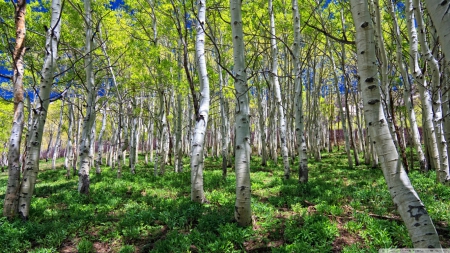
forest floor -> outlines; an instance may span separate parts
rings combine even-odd
[[[0,217],[0,252],[149,252],[377,252],[381,248],[407,248],[412,247],[407,231],[394,207],[386,186],[381,170],[362,165],[349,169],[346,163],[346,156],[342,153],[324,153],[321,162],[309,161],[309,183],[299,184],[293,169],[293,179],[283,180],[282,162],[261,167],[259,157],[252,157],[251,169],[253,226],[241,229],[234,221],[235,174],[229,167],[227,179],[223,179],[219,159],[208,158],[205,162],[204,185],[206,196],[210,203],[202,205],[190,202],[190,176],[188,160],[185,160],[184,172],[176,174],[167,166],[165,175],[153,177],[153,166],[138,165],[134,176],[124,167],[121,179],[116,177],[116,171],[104,167],[100,176],[92,169],[90,194],[86,196],[77,194],[77,177],[65,178],[65,169],[50,170],[50,162],[42,162],[29,219],[25,222],[20,220],[10,221]],[[443,247],[450,248],[450,188],[435,183],[435,172],[424,174],[413,170],[409,175],[414,186],[424,203],[437,228]],[[7,182],[7,172],[0,173],[0,197],[3,201]],[[297,168],[296,162],[291,168]]]

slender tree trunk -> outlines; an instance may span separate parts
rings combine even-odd
[[[281,95],[281,90],[279,81],[278,76],[278,51],[276,39],[274,13],[273,9],[272,0],[269,0],[270,29],[271,33],[271,43],[272,65],[272,69],[270,75],[271,75],[274,89],[274,94],[275,96],[279,119],[279,129],[280,137],[281,151],[283,159],[284,173],[284,178],[289,180],[290,176],[290,172],[289,155],[287,146],[286,141],[286,120]]]
[[[99,167],[103,164],[102,163],[103,146],[104,146],[103,140],[103,136],[106,129],[106,125],[107,115],[108,106],[106,104],[103,108],[102,115],[102,123],[98,138],[98,153],[97,158],[95,163],[96,165],[96,174],[100,174],[101,172],[101,168]]]
[[[420,166],[420,170],[424,172],[428,171],[426,159],[422,147],[420,140],[420,136],[417,124],[415,112],[411,97],[412,85],[409,75],[403,63],[402,41],[396,16],[394,16],[394,33],[397,43],[397,64],[399,65],[404,84],[404,99],[411,130],[410,132],[413,146],[417,152]],[[413,21],[414,17],[411,3],[412,0],[407,0],[406,3],[407,25],[409,33],[411,34],[411,29],[413,25]],[[414,69],[414,62],[411,58],[410,63],[411,69]],[[409,35],[410,39],[414,39]],[[415,38],[417,41],[417,37]]]
[[[356,30],[357,62],[359,74],[361,82],[365,113],[368,124],[373,140],[376,144],[377,153],[381,158],[382,169],[393,201],[407,228],[415,248],[441,248],[439,238],[433,223],[424,206],[411,184],[408,177],[403,168],[400,161],[384,115],[382,111],[381,96],[378,84],[375,48],[373,42],[373,30],[371,18],[369,13],[367,0],[351,0],[351,10]]]
[[[235,150],[236,189],[235,218],[240,226],[248,226],[252,224],[251,211],[251,194],[250,171],[250,156],[251,152],[250,141],[250,122],[247,77],[245,70],[244,39],[243,36],[241,5],[241,0],[230,0],[231,25],[232,29],[234,67],[233,71],[234,75],[236,97],[237,99],[236,104],[235,141]]]
[[[442,110],[441,103],[440,80],[440,73],[438,63],[431,51],[425,36],[425,29],[421,11],[421,3],[417,0],[413,0],[414,11],[416,17],[417,27],[419,31],[418,35],[422,55],[427,62],[431,73],[433,88],[434,89],[432,106],[433,104],[433,119],[434,131],[439,157],[439,168],[437,172],[437,178],[438,182],[444,183],[450,180],[447,151],[447,145],[444,137],[442,123]],[[450,26],[450,18],[448,23]],[[450,6],[446,3],[449,8]]]
[[[302,71],[299,57],[300,55],[301,36],[300,33],[300,15],[297,0],[292,0],[294,39],[293,49],[294,55],[293,54],[294,62],[294,71],[295,75],[294,79],[295,87],[295,129],[297,140],[297,146],[299,161],[299,171],[298,169],[300,183],[308,183],[308,172],[307,155],[307,151],[306,144],[304,136],[304,117],[303,113],[302,84],[302,76],[301,78]]]
[[[330,50],[330,57],[333,69],[334,80],[334,84],[337,94],[339,110],[339,116],[341,121],[343,134],[344,136],[345,144],[345,148],[347,155],[348,165],[351,170],[353,167],[353,160],[351,154],[350,143],[347,129],[345,116],[342,104],[342,100],[339,87],[338,80],[338,76],[336,67],[333,55],[333,54]]]
[[[27,221],[30,209],[31,201],[34,190],[39,169],[40,152],[43,133],[49,105],[50,101],[50,96],[54,75],[54,71],[56,66],[57,54],[57,47],[60,35],[61,21],[61,8],[62,8],[60,0],[52,0],[51,9],[51,20],[50,29],[47,30],[46,41],[46,53],[42,73],[41,83],[39,91],[39,104],[33,115],[33,124],[30,130],[30,141],[27,148],[28,151],[25,163],[26,165],[21,184],[19,202],[19,213],[22,218]]]
[[[26,7],[26,0],[18,0],[15,6],[15,28],[16,32],[15,45],[13,53],[13,79],[12,79],[14,90],[14,111],[13,122],[9,141],[8,158],[8,179],[7,188],[5,194],[3,213],[4,217],[13,218],[17,215],[20,184],[20,171],[21,167],[20,162],[20,151],[22,136],[24,125],[24,90],[23,86],[24,64],[23,59],[26,49],[25,45],[26,29],[25,23]]]
[[[225,100],[223,92],[223,87],[224,83],[223,78],[222,69],[219,64],[218,66],[219,78],[219,94],[220,104],[221,124],[221,129],[220,127],[221,132],[222,148],[221,152],[222,156],[222,175],[224,179],[227,175],[228,155],[228,145],[229,141],[228,128],[229,124],[228,119],[228,112],[226,109]]]
[[[198,71],[200,82],[200,97],[199,110],[196,114],[194,133],[193,137],[190,167],[191,167],[191,201],[202,203],[206,202],[203,186],[204,151],[204,146],[206,134],[210,103],[210,95],[209,80],[207,70],[205,52],[205,36],[204,27],[206,20],[206,0],[198,0],[198,18],[196,30],[197,30],[196,41],[196,54],[198,65]]]
[[[92,56],[93,44],[92,46],[93,41],[92,20],[91,0],[85,0],[84,3],[85,13],[84,17],[86,22],[86,33],[85,56],[86,88],[86,92],[87,96],[85,118],[84,116],[83,123],[84,121],[82,132],[81,141],[79,145],[79,165],[78,174],[79,178],[78,187],[78,192],[82,194],[89,194],[90,182],[89,174],[90,172],[90,163],[91,159],[90,155],[91,137],[91,133],[95,118],[95,98],[94,81],[93,60]]]
[[[61,103],[60,116],[55,143],[55,147],[53,152],[52,163],[52,169],[55,170],[56,168],[56,161],[59,156],[60,149],[61,145],[61,136],[63,120],[64,108],[64,100],[62,100]]]
[[[422,115],[423,121],[423,129],[427,138],[423,138],[426,143],[427,148],[430,158],[430,162],[433,168],[437,171],[439,171],[439,153],[436,138],[434,131],[432,106],[431,95],[429,94],[427,81],[426,80],[419,65],[418,58],[419,58],[418,47],[418,36],[415,25],[411,24],[408,30],[408,34],[410,39],[410,48],[409,52],[412,58],[410,60],[410,64],[415,80],[418,84],[418,88],[422,104],[423,111]],[[411,7],[406,9],[411,10],[415,8],[410,0],[406,0],[407,4]]]
[[[71,93],[69,93],[68,100],[68,108],[69,106],[68,115],[68,135],[67,133],[68,139],[66,149],[65,163],[65,167],[67,172],[66,177],[68,178],[72,177],[70,172],[73,165],[73,157],[74,153],[73,140],[73,133],[74,117],[73,102],[70,96]]]
[[[260,133],[261,145],[261,166],[265,167],[266,165],[267,167],[267,153],[266,132],[266,115],[264,111],[265,111],[265,105],[267,105],[267,98],[265,98],[261,87],[259,86],[257,87],[258,91],[257,98],[258,101],[257,106],[258,104],[259,118],[258,116],[259,122]],[[264,102],[263,103],[263,98],[264,98]]]

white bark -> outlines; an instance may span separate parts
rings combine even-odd
[[[102,111],[102,123],[98,138],[98,152],[96,162],[95,161],[96,167],[96,174],[100,174],[101,173],[101,169],[100,166],[102,165],[102,161],[103,147],[104,146],[103,141],[103,136],[106,129],[106,125],[107,115],[108,106],[106,105],[105,105]]]
[[[95,119],[95,96],[94,83],[93,60],[92,54],[93,46],[93,40],[92,19],[91,0],[85,0],[84,3],[85,12],[84,17],[86,24],[86,38],[85,51],[86,55],[84,60],[85,64],[86,82],[86,92],[87,96],[85,116],[83,120],[83,126],[81,138],[81,142],[79,144],[79,165],[78,174],[79,178],[78,187],[78,192],[82,194],[89,194],[90,181],[89,177],[91,156],[90,157],[91,133]]]
[[[204,152],[204,147],[210,103],[210,95],[209,80],[206,65],[205,48],[205,34],[204,32],[206,20],[206,0],[198,0],[198,19],[196,29],[197,33],[196,38],[196,55],[197,59],[200,84],[200,98],[199,110],[196,114],[195,125],[193,136],[190,166],[191,168],[191,201],[202,203],[206,201],[204,193],[203,184]]]
[[[71,92],[69,92],[68,101],[69,110],[68,111],[68,131],[67,138],[68,138],[67,142],[65,160],[65,167],[67,172],[66,177],[70,179],[70,173],[73,163],[73,154],[74,156],[73,148],[74,150],[73,143],[73,134],[74,120],[74,112],[73,107],[72,100],[70,97]]]
[[[267,166],[267,156],[266,129],[267,129],[266,124],[266,117],[265,108],[267,104],[267,99],[263,99],[264,95],[262,91],[262,88],[258,86],[257,103],[258,107],[259,117],[258,116],[259,122],[260,133],[261,145],[261,158],[262,160],[260,165],[264,167]]]
[[[445,56],[446,62],[448,65],[450,62],[450,14],[450,2],[448,1],[425,0],[426,7],[431,18],[439,36],[439,41],[443,52]]]
[[[429,138],[424,138],[424,140],[427,144],[428,149],[426,150],[429,152],[431,165],[437,172],[439,169],[439,153],[436,138],[434,131],[432,106],[431,97],[428,90],[428,85],[426,79],[425,79],[418,61],[419,54],[418,51],[418,37],[415,25],[409,23],[408,32],[410,43],[409,53],[411,57],[410,62],[410,67],[417,83],[420,95],[423,111],[422,115],[423,121],[424,137],[425,135]],[[407,12],[412,12],[414,7],[411,0],[406,0],[406,6]]]
[[[299,182],[304,183],[308,182],[307,150],[304,135],[304,120],[303,111],[302,88],[302,84],[301,75],[302,71],[299,58],[300,54],[301,37],[300,32],[300,17],[297,0],[292,0],[294,39],[293,50],[294,66],[295,80],[294,78],[295,88],[295,129],[297,140],[297,145],[299,160]]]
[[[419,197],[412,186],[409,179],[398,158],[398,154],[391,135],[382,109],[380,89],[379,90],[378,82],[375,49],[373,42],[373,30],[371,18],[369,14],[367,0],[351,0],[351,9],[356,31],[357,60],[358,72],[360,77],[366,120],[377,151],[378,156],[380,157],[382,169],[393,201],[407,228],[413,244],[417,248],[440,248],[439,238],[431,219]]]
[[[440,73],[438,63],[431,51],[425,36],[425,29],[421,11],[421,3],[417,0],[413,0],[413,6],[416,18],[417,27],[419,31],[418,36],[421,47],[421,54],[425,59],[430,67],[432,80],[431,81],[434,90],[433,92],[433,120],[434,130],[439,156],[439,168],[437,172],[437,180],[442,183],[450,180],[447,152],[447,145],[443,133],[441,100],[440,83]]]
[[[228,130],[229,125],[228,118],[228,113],[226,109],[225,100],[223,92],[223,82],[224,84],[223,78],[222,69],[219,64],[218,66],[219,78],[219,94],[220,104],[221,124],[221,128],[220,126],[221,134],[222,148],[221,152],[222,156],[222,175],[224,178],[227,176],[228,150],[229,139]]]
[[[405,105],[407,109],[408,119],[410,123],[411,133],[411,137],[414,147],[417,152],[421,171],[426,171],[426,160],[420,141],[420,135],[418,129],[415,113],[411,98],[411,85],[409,76],[407,72],[406,68],[403,63],[402,41],[396,15],[395,14],[392,1],[390,3],[390,13],[393,20],[394,32],[396,43],[396,53],[397,65],[399,66],[405,88],[404,93],[404,99]],[[412,26],[412,17],[410,14],[413,12],[408,12],[407,11],[408,15],[407,19],[408,27]]]
[[[278,76],[278,51],[276,38],[274,14],[272,0],[269,0],[270,29],[271,35],[271,40],[272,68],[270,74],[272,79],[274,90],[279,119],[279,127],[281,150],[282,155],[283,159],[284,173],[284,178],[288,180],[290,176],[290,172],[289,155],[288,150],[286,142],[286,120],[281,95],[281,90],[279,81]]]
[[[177,112],[176,125],[175,146],[175,163],[174,161],[175,172],[182,172],[183,170],[183,163],[182,142],[182,131],[183,113],[182,98],[182,94],[179,92],[177,95],[177,106],[176,108]]]
[[[24,64],[23,59],[26,49],[25,45],[26,29],[25,23],[26,5],[26,0],[19,0],[15,6],[15,15],[16,37],[13,55],[13,76],[12,81],[14,89],[14,113],[11,134],[9,139],[8,160],[8,181],[4,201],[3,215],[7,217],[12,218],[16,216],[18,211],[18,205],[20,182],[20,172],[21,168],[20,161],[20,151],[22,136],[24,125],[24,90],[23,86]]]
[[[27,152],[25,164],[25,168],[22,180],[19,196],[19,213],[22,218],[27,221],[30,209],[31,201],[34,190],[39,169],[40,152],[43,132],[50,101],[50,95],[52,87],[57,57],[57,47],[60,35],[61,21],[61,0],[52,0],[51,9],[51,20],[50,27],[47,31],[45,48],[46,53],[42,70],[42,75],[39,93],[39,100],[38,105],[33,115],[33,123],[32,127],[29,131],[30,141],[27,148]]]
[[[230,0],[231,24],[232,28],[233,48],[235,89],[237,101],[236,100],[235,144],[236,195],[235,210],[235,218],[240,226],[248,226],[252,224],[251,211],[251,194],[250,171],[250,156],[251,152],[250,141],[250,129],[249,122],[250,122],[247,76],[245,69],[244,40],[243,37],[242,23],[241,0]]]
[[[64,100],[62,100],[61,103],[60,116],[58,125],[57,134],[55,142],[55,147],[53,152],[52,163],[52,169],[55,170],[56,168],[56,161],[59,156],[59,152],[61,145],[61,136],[63,120],[64,108]]]

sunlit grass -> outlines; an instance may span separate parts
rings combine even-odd
[[[117,178],[116,171],[103,167],[101,175],[91,174],[90,194],[86,196],[77,194],[77,178],[66,179],[64,169],[51,170],[50,162],[42,163],[32,204],[29,221],[10,221],[0,218],[0,252],[15,252],[100,251],[99,247],[107,245],[112,252],[203,252],[242,252],[247,251],[272,252],[377,252],[380,247],[411,247],[411,242],[390,198],[381,170],[363,166],[352,169],[347,168],[344,154],[325,154],[321,162],[309,161],[310,182],[300,185],[296,178],[297,162],[292,163],[292,178],[284,181],[282,165],[275,166],[271,163],[266,167],[260,167],[260,158],[253,156],[251,165],[253,226],[248,228],[240,228],[234,221],[235,174],[229,167],[227,179],[222,178],[221,163],[219,159],[207,158],[204,176],[205,195],[209,203],[202,205],[190,202],[190,171],[186,159],[183,173],[174,173],[169,165],[164,176],[153,177],[153,165],[146,166],[139,164],[136,168],[137,175],[130,174],[127,167],[123,168],[122,178]],[[445,230],[450,219],[450,188],[434,183],[435,173],[422,174],[414,171],[410,173],[411,180],[435,223]],[[0,174],[0,197],[3,198],[6,187],[7,172]],[[448,233],[441,236],[444,242],[449,240]]]

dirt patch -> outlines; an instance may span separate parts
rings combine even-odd
[[[94,248],[96,253],[107,253],[112,252],[111,249],[107,243],[95,242],[94,241],[93,246]]]
[[[342,252],[343,248],[346,246],[352,245],[356,243],[359,243],[364,244],[364,240],[359,235],[351,233],[344,229],[341,223],[337,224],[339,231],[339,235],[335,240],[334,239],[332,252]]]

